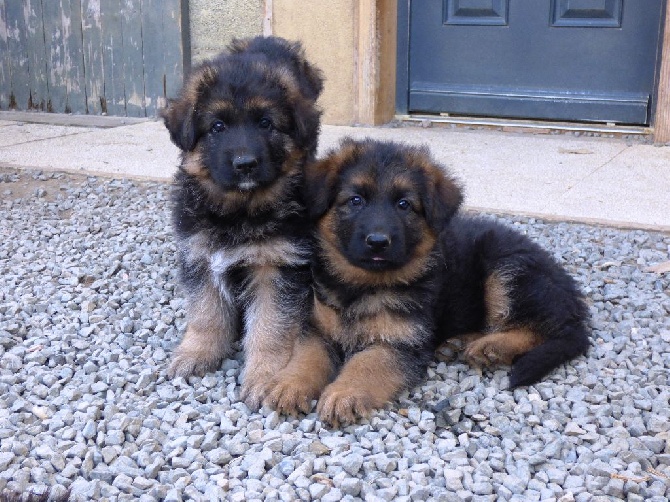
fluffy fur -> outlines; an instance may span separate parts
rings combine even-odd
[[[447,226],[440,239],[444,282],[439,303],[438,328],[439,341],[463,334],[466,342],[465,357],[473,364],[486,366],[494,364],[511,365],[510,387],[525,386],[536,382],[561,364],[586,352],[590,344],[588,336],[588,310],[580,290],[570,275],[543,249],[527,237],[501,224],[486,218],[458,216]]]
[[[227,51],[195,68],[186,81],[178,98],[170,102],[163,116],[172,140],[183,152],[174,187],[173,223],[178,247],[182,286],[187,298],[187,330],[173,357],[169,372],[173,376],[187,376],[217,370],[223,358],[231,354],[233,342],[241,337],[246,358],[241,394],[250,406],[258,407],[271,389],[274,375],[287,364],[295,341],[303,331],[309,306],[311,241],[302,193],[305,163],[314,158],[318,138],[320,113],[315,102],[323,86],[320,71],[306,61],[301,45],[278,38],[258,38],[234,41]]]
[[[466,357],[475,364],[512,363],[511,386],[531,384],[565,361],[587,350],[587,311],[576,284],[548,254],[525,237],[493,221],[456,215],[463,196],[459,185],[424,149],[383,142],[346,140],[321,161],[308,167],[306,187],[309,211],[316,223],[317,247],[313,261],[314,298],[309,357],[301,357],[298,349],[283,375],[292,383],[271,396],[281,410],[308,409],[307,400],[320,394],[317,409],[322,419],[334,424],[350,422],[367,415],[422,379],[437,347],[448,338],[462,335],[467,339]]]

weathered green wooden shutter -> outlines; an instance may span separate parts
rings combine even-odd
[[[190,64],[187,0],[0,0],[0,109],[37,110],[62,113],[104,114],[135,117],[154,116],[165,103],[166,96],[174,96],[181,85],[184,73]]]

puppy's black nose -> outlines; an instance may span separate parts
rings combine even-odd
[[[367,246],[373,251],[377,252],[385,250],[390,244],[390,237],[387,235],[379,233],[374,233],[368,235],[365,240]]]
[[[255,169],[258,164],[258,159],[252,155],[247,154],[243,155],[236,155],[233,159],[232,163],[234,169],[238,172],[242,174],[249,174]]]

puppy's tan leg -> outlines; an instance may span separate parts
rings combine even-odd
[[[485,333],[475,332],[464,334],[447,340],[447,342],[455,340],[460,340],[461,348],[464,350],[467,346],[487,335]]]
[[[529,329],[521,328],[504,331],[500,331],[480,336],[469,335],[469,339],[466,338],[466,345],[464,353],[465,358],[472,364],[478,366],[486,366],[496,364],[511,365],[513,360],[518,356],[527,352],[541,343],[542,341],[539,335]]]
[[[216,370],[224,357],[228,356],[231,351],[231,346],[237,335],[237,310],[225,300],[217,287],[208,280],[197,295],[188,299],[187,308],[187,327],[186,332],[179,346],[175,352],[168,373],[170,377],[187,377],[191,375],[203,375],[208,372]]]
[[[310,412],[312,400],[318,398],[321,392],[331,379],[334,371],[333,363],[321,338],[317,336],[296,338],[292,356],[288,364],[275,378],[269,394],[264,403],[268,406],[272,407],[285,414],[295,414],[299,411],[306,413]]]
[[[502,326],[507,322],[512,308],[512,302],[510,296],[510,278],[501,271],[494,271],[486,279],[484,290],[484,297],[486,308],[486,322],[489,327]]]
[[[402,390],[406,383],[405,377],[402,373],[394,349],[383,345],[373,345],[351,357],[343,367],[339,375],[334,382],[327,386],[318,402],[317,409],[321,419],[336,426],[347,423],[352,423],[359,417],[368,417],[375,408],[379,408],[395,397],[398,392]]]
[[[298,337],[302,326],[288,311],[283,313],[275,283],[280,280],[279,273],[275,267],[263,267],[263,270],[257,271],[250,289],[250,300],[245,312],[245,332],[244,337],[245,367],[243,373],[242,398],[251,409],[258,408],[266,397],[277,374],[287,365],[292,353],[294,340]]]

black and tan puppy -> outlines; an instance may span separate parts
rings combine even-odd
[[[322,88],[321,72],[306,61],[301,45],[278,38],[259,38],[234,41],[227,52],[196,67],[188,78],[178,98],[170,102],[163,116],[172,140],[182,151],[182,160],[175,178],[173,221],[178,246],[182,283],[187,299],[187,330],[173,357],[169,372],[172,376],[186,376],[216,370],[222,359],[231,353],[233,342],[242,335],[245,355],[242,395],[250,406],[259,406],[270,389],[273,376],[288,362],[295,339],[303,330],[311,295],[309,266],[311,243],[304,203],[301,196],[305,163],[315,156],[321,114],[315,103]]]
[[[489,220],[455,216],[463,197],[457,182],[422,149],[382,142],[345,140],[340,148],[307,169],[308,208],[316,220],[318,244],[313,264],[314,288],[313,331],[317,336],[304,342],[282,375],[290,385],[276,387],[272,397],[283,411],[307,408],[306,400],[319,394],[314,388],[323,388],[317,407],[321,418],[332,423],[350,422],[371,412],[421,380],[437,346],[450,337],[467,335],[466,357],[475,363],[513,363],[510,384],[514,386],[533,383],[561,363],[585,351],[588,345],[586,330],[586,308],[574,281],[541,249],[525,237]],[[315,348],[320,335],[322,348]],[[326,385],[337,371],[334,381]]]

